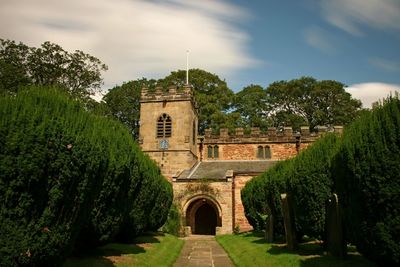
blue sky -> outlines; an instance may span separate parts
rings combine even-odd
[[[342,82],[353,96],[362,100],[365,106],[393,91],[400,91],[400,0],[283,0],[279,1],[211,0],[85,0],[1,0],[0,5],[0,37],[20,41],[32,46],[38,46],[45,41],[57,43],[69,51],[78,49],[96,56],[110,67],[104,75],[103,92],[123,82],[143,77],[160,78],[177,69],[184,69],[186,65],[186,50],[190,49],[190,67],[204,69],[218,75],[227,81],[230,88],[237,91],[250,84],[259,84],[265,87],[274,81],[295,79],[305,75],[321,79],[330,79]]]
[[[397,9],[397,18],[393,17],[392,23],[398,25],[386,25],[384,19],[379,18],[372,22],[368,19],[362,20],[358,14],[345,14],[343,20],[349,20],[357,30],[341,28],[329,21],[328,16],[324,10],[324,1],[247,1],[235,0],[236,4],[248,9],[252,18],[238,25],[252,37],[248,48],[255,57],[265,63],[257,67],[243,71],[234,80],[241,86],[253,82],[265,85],[277,80],[286,80],[306,75],[321,79],[332,79],[340,81],[347,85],[371,82],[376,82],[400,84],[400,1],[357,1],[351,0],[346,2],[358,2],[363,6],[368,6],[368,2],[375,2],[382,6],[387,2],[393,4]],[[340,8],[331,10],[338,13]],[[340,5],[342,1],[332,1]],[[376,14],[378,18],[383,14]],[[371,17],[376,15],[370,12]],[[358,8],[357,3],[353,5]]]

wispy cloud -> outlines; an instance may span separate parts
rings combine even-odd
[[[388,60],[380,58],[370,58],[368,61],[370,64],[380,69],[391,72],[400,72],[400,62]]]
[[[329,23],[353,35],[360,36],[364,34],[361,26],[366,26],[383,30],[391,30],[400,31],[400,1],[396,0],[334,0],[336,1],[329,0],[323,0],[319,2],[322,11],[322,15]]]
[[[396,92],[400,93],[400,84],[375,83],[363,83],[359,84],[354,84],[344,89],[349,93],[355,98],[361,100],[363,107],[367,108],[371,108],[373,103],[383,99]]]
[[[222,0],[189,1],[177,0],[160,1],[130,0],[89,0],[85,1],[75,0],[64,1],[58,0],[1,0],[0,5],[0,36],[24,42],[36,46],[47,40],[57,43],[69,50],[79,49],[98,57],[109,66],[109,70],[104,76],[107,89],[121,82],[142,77],[160,77],[174,70],[185,67],[186,49],[190,50],[191,67],[203,68],[221,75],[229,76],[240,70],[254,66],[259,62],[248,52],[249,36],[232,22],[246,19],[250,15],[237,6]]]
[[[311,46],[323,52],[327,52],[330,53],[335,51],[335,47],[333,46],[332,37],[325,31],[322,28],[314,26],[307,28],[304,32],[304,37],[306,42]]]

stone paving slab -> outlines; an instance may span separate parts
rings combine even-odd
[[[173,266],[177,267],[233,267],[234,266],[227,254],[221,246],[216,241],[214,236],[193,235],[183,238],[186,241],[177,260]]]

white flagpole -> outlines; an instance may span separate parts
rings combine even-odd
[[[186,62],[186,85],[189,85],[189,50],[186,50],[186,57],[187,55]]]

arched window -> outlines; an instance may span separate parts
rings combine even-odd
[[[265,158],[267,159],[271,159],[271,150],[269,146],[265,146]]]
[[[262,146],[258,146],[257,153],[257,158],[262,159],[264,158],[264,150]]]
[[[171,137],[172,127],[172,122],[170,116],[164,113],[164,114],[161,115],[157,121],[157,138],[160,138]]]
[[[219,149],[218,145],[215,145],[214,148],[214,159],[217,159],[219,156]]]
[[[207,156],[208,158],[212,158],[213,156],[213,147],[210,145],[208,145]]]

